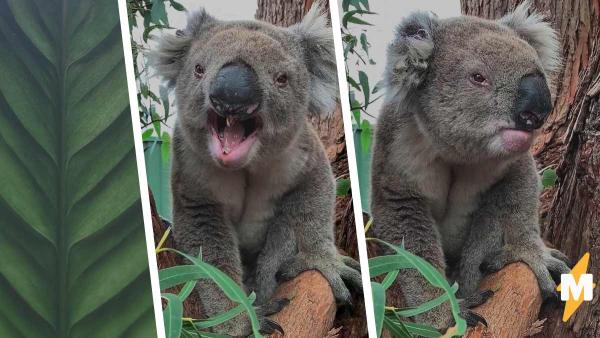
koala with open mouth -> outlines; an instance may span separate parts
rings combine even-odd
[[[201,11],[191,14],[185,29],[163,38],[153,57],[157,70],[175,90],[178,117],[173,134],[173,153],[172,176],[174,237],[177,243],[185,252],[196,255],[201,251],[203,260],[221,269],[246,290],[256,292],[262,332],[269,333],[282,328],[264,316],[280,310],[286,300],[270,300],[280,281],[292,278],[304,270],[316,269],[327,279],[338,303],[349,303],[351,297],[346,284],[361,288],[361,278],[357,262],[338,253],[334,243],[335,182],[326,153],[308,118],[310,113],[331,112],[335,107],[337,96],[337,77],[332,32],[317,7],[313,7],[300,23],[286,29],[255,21],[220,21]],[[215,284],[201,280],[197,287],[206,315],[213,316],[233,308],[233,304]],[[237,337],[251,333],[248,319],[242,315],[215,328],[216,332]]]

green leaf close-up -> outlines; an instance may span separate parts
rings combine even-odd
[[[117,2],[112,0],[0,0],[0,131],[0,258],[0,337],[61,337],[156,337],[156,332],[132,131]]]

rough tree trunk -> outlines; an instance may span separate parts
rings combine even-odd
[[[349,178],[344,129],[342,114],[339,104],[335,111],[328,116],[312,117],[311,121],[317,130],[324,145],[334,173],[336,178]],[[329,10],[328,1],[324,0],[258,0],[258,7],[255,17],[260,20],[283,26],[288,26],[300,21],[304,15],[316,1],[324,9]],[[339,249],[358,260],[358,252],[352,198],[351,193],[347,196],[336,198],[336,228],[336,244]],[[353,313],[338,313],[334,326],[343,328],[338,334],[342,337],[361,337],[366,335],[366,325],[364,303],[362,296],[357,294],[354,300],[355,307]]]
[[[600,267],[597,263],[600,257],[600,0],[535,0],[534,5],[537,10],[545,14],[560,35],[564,68],[555,78],[554,98],[554,108],[533,148],[533,152],[541,169],[551,165],[558,170],[558,181],[555,187],[542,193],[541,223],[543,238],[565,253],[575,262],[586,252],[591,252],[591,271],[596,277],[600,275]],[[548,318],[541,333],[535,337],[600,337],[600,304],[597,300],[600,288],[595,288],[594,302],[585,302],[567,323],[561,322],[563,306],[544,305],[539,318]],[[462,13],[492,19],[496,19],[515,8],[520,1],[510,0],[461,0]]]

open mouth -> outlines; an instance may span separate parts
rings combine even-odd
[[[256,140],[257,133],[262,128],[262,121],[257,111],[258,105],[251,113],[223,116],[217,113],[213,108],[209,108],[208,115],[208,124],[211,135],[211,150],[213,154],[223,166],[236,166],[242,164],[246,159]]]

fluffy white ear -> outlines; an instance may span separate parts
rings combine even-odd
[[[330,114],[335,108],[339,94],[337,78],[337,71],[332,30],[327,23],[327,19],[318,5],[314,4],[300,23],[290,26],[289,31],[298,38],[304,51],[304,56],[310,76],[310,84],[309,93],[310,99],[309,112],[313,114]]]
[[[402,22],[397,26],[394,41],[388,46],[387,55],[387,62],[385,74],[385,83],[388,97],[393,97],[399,95],[404,96],[411,90],[419,86],[424,79],[434,47],[434,41],[433,37],[435,28],[438,24],[438,16],[431,12],[418,11],[411,14],[402,20]]]
[[[556,31],[551,27],[550,23],[546,22],[544,16],[534,10],[531,9],[531,1],[527,0],[520,4],[514,11],[499,19],[499,23],[508,27],[515,31],[518,35],[532,46],[536,51],[541,61],[545,72],[550,74],[559,69],[561,65],[561,61],[559,53],[560,49],[559,41]]]
[[[203,9],[192,13],[188,16],[186,29],[182,30],[177,30],[176,34],[166,34],[160,37],[158,47],[153,51],[149,55],[150,64],[156,69],[158,74],[166,81],[169,86],[173,86],[180,72],[183,67],[184,59],[191,45],[193,39],[199,35],[203,30],[208,28],[211,24],[217,21]]]

